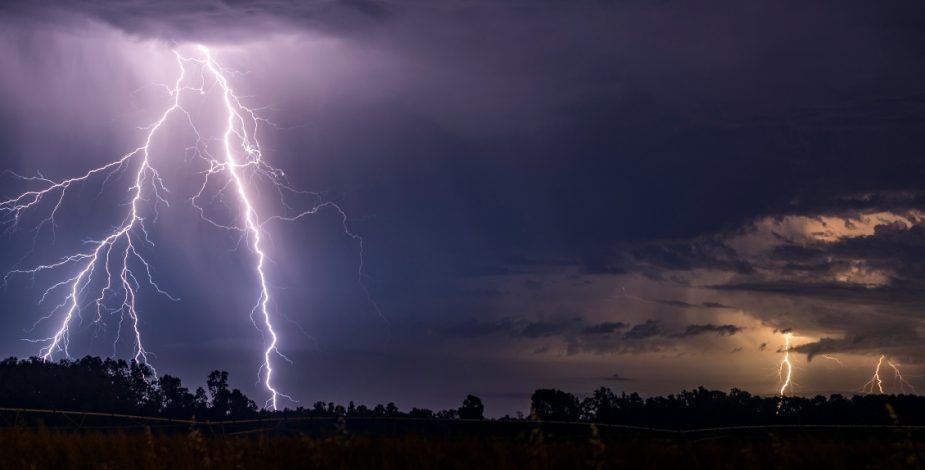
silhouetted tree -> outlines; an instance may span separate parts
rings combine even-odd
[[[466,398],[463,402],[462,406],[458,410],[458,416],[462,419],[483,419],[484,406],[480,398],[470,394]]]
[[[228,404],[228,416],[235,418],[246,418],[255,415],[258,408],[256,404],[242,393],[239,389],[233,389],[229,395]]]
[[[228,389],[228,372],[215,370],[208,375],[207,382],[207,387],[209,392],[210,400],[209,406],[212,417],[216,419],[222,419],[228,416],[230,412],[230,397],[231,393]]]
[[[161,391],[162,401],[160,410],[163,415],[170,418],[187,419],[193,417],[197,411],[197,406],[196,397],[185,387],[183,387],[180,379],[169,375],[164,375],[159,380],[159,384]]]
[[[531,398],[531,411],[532,415],[541,420],[556,421],[575,421],[579,419],[582,413],[578,399],[573,395],[569,393],[555,389],[540,389],[535,391]]]
[[[453,409],[439,411],[434,415],[438,419],[458,419],[458,414],[457,410]]]
[[[195,408],[201,412],[203,412],[207,409],[208,405],[208,398],[205,390],[201,386],[196,389],[194,396]]]
[[[582,418],[588,420],[602,422],[607,422],[615,419],[619,410],[616,398],[609,388],[601,387],[593,392],[592,396],[585,399],[581,402]]]
[[[426,409],[413,408],[408,414],[409,417],[415,418],[426,419],[430,419],[434,418],[434,413],[432,410]]]
[[[145,364],[89,356],[78,360],[62,360],[56,363],[37,358],[22,360],[11,358],[0,361],[0,406],[103,412],[151,416],[156,415],[184,419],[198,416],[216,419],[227,419],[253,416],[257,411],[257,406],[239,390],[228,391],[228,373],[214,370],[207,379],[208,393],[200,386],[193,395],[176,376],[165,375],[159,379],[155,377],[152,369]]]

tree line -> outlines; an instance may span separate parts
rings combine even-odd
[[[279,416],[383,418],[451,419],[484,420],[484,405],[479,397],[469,394],[458,408],[437,411],[421,408],[402,411],[393,403],[373,406],[316,402],[312,406],[278,411],[262,410],[241,391],[230,387],[228,373],[216,370],[207,375],[205,387],[188,388],[176,377],[167,374],[157,377],[149,366],[132,361],[88,356],[82,359],[46,362],[39,358],[20,359],[12,358],[0,361],[0,407],[48,409],[165,417],[175,419],[229,420]],[[737,389],[728,393],[700,388],[673,395],[644,398],[637,394],[615,393],[603,386],[586,397],[555,389],[538,389],[531,395],[529,413],[505,417],[501,420],[574,421],[673,428],[778,424],[906,424],[925,425],[925,397],[914,395],[877,395],[794,397],[762,397]]]

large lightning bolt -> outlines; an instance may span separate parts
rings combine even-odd
[[[150,160],[153,143],[166,122],[175,115],[181,116],[198,137],[196,143],[188,149],[208,165],[201,185],[191,202],[205,221],[222,229],[238,232],[254,257],[254,271],[259,284],[259,296],[250,312],[251,322],[265,335],[266,343],[258,373],[269,394],[266,405],[277,410],[279,397],[289,397],[279,392],[274,384],[273,357],[289,360],[279,351],[279,337],[272,321],[271,298],[266,269],[267,254],[262,243],[265,225],[272,220],[293,221],[326,208],[335,210],[341,218],[344,233],[359,244],[360,254],[358,280],[376,314],[383,315],[363,284],[363,240],[348,229],[346,213],[334,203],[321,200],[317,194],[295,190],[286,182],[284,172],[272,166],[263,158],[256,135],[261,120],[254,110],[244,105],[230,85],[227,71],[216,61],[208,48],[198,45],[199,56],[187,57],[174,50],[179,70],[176,82],[166,88],[171,98],[171,104],[147,130],[143,145],[114,161],[93,169],[78,177],[56,181],[40,176],[12,175],[38,187],[0,202],[0,225],[16,230],[26,211],[41,209],[47,200],[51,206],[46,216],[34,228],[36,238],[44,226],[56,227],[56,217],[70,189],[100,177],[104,186],[125,168],[135,166],[133,184],[128,188],[131,195],[128,212],[120,224],[98,240],[88,242],[89,248],[28,269],[14,269],[5,275],[4,282],[12,275],[27,275],[35,278],[39,273],[75,270],[76,274],[68,275],[43,291],[40,304],[59,290],[65,291],[63,299],[35,324],[59,315],[58,326],[52,336],[31,341],[42,344],[40,355],[47,362],[58,352],[69,358],[70,329],[85,307],[92,305],[96,312],[95,323],[104,323],[104,312],[120,318],[114,346],[119,340],[123,317],[130,319],[133,335],[133,360],[148,364],[148,352],[143,345],[137,299],[143,280],[156,292],[177,301],[154,282],[150,264],[142,255],[139,245],[154,246],[145,223],[156,222],[159,204],[168,205],[166,186]],[[185,107],[182,98],[185,92],[203,95],[216,88],[221,95],[225,126],[221,139],[221,157],[216,157],[209,151],[208,142],[194,125],[193,117]],[[201,203],[214,178],[226,178],[216,196],[221,196],[230,188],[234,191],[240,212],[237,223],[222,223],[210,217]],[[279,192],[280,201],[289,213],[261,217],[250,186],[255,185],[253,175],[270,184]],[[286,194],[312,195],[317,201],[309,210],[294,211],[285,203]],[[199,68],[197,84],[189,85],[187,69],[191,65]],[[103,277],[106,284],[94,288],[94,275]]]
[[[238,170],[239,165],[235,157],[234,139],[238,141],[238,145],[257,165],[261,164],[259,146],[250,140],[247,130],[246,121],[240,112],[246,112],[253,118],[253,113],[247,108],[242,106],[230,87],[226,78],[217,65],[208,49],[203,46],[198,46],[205,56],[205,66],[214,76],[222,91],[224,105],[227,112],[227,126],[223,136],[223,144],[226,166],[241,202],[247,234],[256,257],[255,268],[260,282],[260,297],[251,312],[252,320],[254,312],[259,311],[270,340],[264,353],[264,361],[261,367],[264,373],[264,384],[271,394],[270,399],[273,409],[277,409],[277,400],[279,393],[272,384],[272,375],[273,371],[271,357],[274,353],[285,358],[277,348],[278,336],[273,327],[268,309],[270,298],[264,266],[266,256],[261,245],[261,231],[255,210]]]

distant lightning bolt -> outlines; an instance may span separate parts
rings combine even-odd
[[[784,348],[784,357],[781,361],[778,368],[778,373],[781,384],[779,395],[782,399],[789,388],[792,392],[792,371],[793,367],[790,359],[791,339],[791,333],[784,333],[785,343]]]
[[[824,354],[820,356],[837,364],[842,367],[846,367],[845,363],[836,357],[830,355]]]
[[[870,380],[862,386],[861,391],[865,393],[875,393],[883,394],[887,392],[884,386],[884,382],[880,375],[881,370],[885,361],[888,366],[894,371],[894,382],[901,393],[906,393],[907,388],[913,390],[915,389],[902,375],[899,364],[889,359],[882,353],[876,365],[874,372]]]
[[[901,393],[906,393],[907,387],[913,391],[915,391],[915,387],[905,380],[900,370],[900,365],[888,359],[887,364],[893,369],[894,373],[894,379],[899,386]]]
[[[776,413],[780,414],[783,407],[785,395],[788,389],[792,392],[793,387],[792,378],[793,367],[790,359],[791,341],[791,333],[787,331],[784,335],[785,344],[783,348],[784,356],[778,366],[778,371],[779,381],[781,385],[778,392],[779,400],[778,400]]]
[[[866,393],[874,393],[875,388],[878,394],[884,394],[883,382],[880,376],[880,370],[886,356],[881,355],[876,365],[873,375],[869,381],[862,386],[862,390]]]
[[[60,289],[65,291],[64,300],[36,323],[49,319],[63,311],[59,325],[51,337],[29,341],[43,344],[39,353],[45,361],[51,360],[57,352],[69,357],[70,328],[85,306],[95,304],[96,316],[95,323],[103,323],[103,311],[119,316],[119,327],[114,344],[118,342],[123,318],[128,317],[133,331],[133,360],[148,364],[148,352],[143,345],[137,299],[142,280],[157,293],[178,301],[155,283],[149,263],[138,250],[139,243],[153,246],[145,221],[156,222],[159,204],[169,205],[165,196],[168,192],[161,177],[150,161],[151,147],[158,132],[174,114],[182,115],[197,137],[197,143],[189,149],[207,164],[202,184],[191,202],[205,221],[219,228],[239,233],[254,257],[254,269],[259,285],[259,296],[250,313],[252,324],[266,335],[267,341],[258,375],[270,395],[265,405],[277,410],[279,397],[289,397],[279,392],[274,384],[273,356],[288,360],[279,349],[279,337],[272,321],[270,292],[266,270],[267,255],[262,243],[265,224],[272,220],[293,221],[326,208],[335,210],[341,217],[345,234],[359,243],[360,255],[358,280],[371,305],[382,319],[382,314],[363,284],[363,240],[348,229],[346,213],[334,203],[320,200],[316,194],[295,190],[285,180],[284,172],[269,165],[263,157],[256,136],[259,122],[263,121],[254,110],[245,106],[230,86],[226,71],[215,60],[208,47],[198,46],[201,57],[186,57],[174,50],[179,72],[173,87],[165,86],[172,100],[171,104],[147,130],[143,145],[114,161],[93,169],[79,177],[57,181],[40,176],[32,177],[13,174],[17,179],[41,186],[0,202],[0,225],[12,230],[18,228],[23,214],[38,207],[47,200],[54,204],[47,216],[35,226],[35,238],[45,225],[56,226],[56,217],[70,188],[104,176],[104,186],[121,170],[136,164],[128,212],[120,224],[99,240],[87,242],[90,248],[28,269],[15,269],[5,275],[4,282],[14,275],[27,275],[34,278],[39,274],[73,267],[77,273],[51,285],[42,293],[40,304]],[[206,141],[193,123],[193,117],[183,106],[181,99],[184,91],[192,91],[204,96],[215,85],[221,93],[225,125],[221,140],[222,156],[218,159],[210,153]],[[241,173],[250,170],[275,187],[284,206],[291,211],[285,200],[286,193],[316,196],[316,202],[312,208],[292,215],[272,215],[261,218],[249,187],[253,182]],[[221,223],[210,217],[200,203],[211,183],[220,174],[228,178],[218,191],[220,196],[230,187],[235,191],[240,210],[240,225]],[[199,84],[195,86],[186,85],[188,64],[200,67]],[[103,276],[106,284],[98,289],[92,287],[94,275]],[[142,205],[151,205],[153,216],[143,213]],[[212,77],[212,83],[206,84],[206,75]],[[90,289],[97,293],[88,297]]]

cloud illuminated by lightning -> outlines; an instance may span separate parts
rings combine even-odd
[[[340,215],[345,234],[360,244],[359,281],[372,307],[383,317],[362,282],[363,240],[348,229],[346,214],[336,203],[321,200],[316,194],[296,190],[287,183],[284,172],[270,165],[263,157],[257,134],[261,118],[241,101],[228,80],[230,73],[217,62],[208,48],[198,45],[196,55],[187,57],[174,50],[178,73],[173,86],[165,86],[171,99],[170,104],[147,130],[143,145],[125,154],[120,158],[76,177],[57,181],[40,176],[11,175],[36,187],[0,202],[0,225],[16,230],[25,212],[47,210],[47,214],[33,229],[36,235],[46,226],[55,227],[58,213],[72,188],[102,178],[102,187],[124,170],[131,168],[134,176],[129,191],[128,211],[119,225],[97,240],[87,242],[88,248],[52,261],[25,269],[15,269],[6,274],[5,281],[14,275],[36,276],[41,273],[63,273],[64,279],[54,283],[42,293],[40,304],[63,290],[63,300],[38,321],[55,321],[58,325],[50,337],[29,340],[41,344],[40,355],[46,362],[59,353],[69,358],[70,333],[76,317],[82,318],[82,311],[88,307],[95,310],[95,323],[103,323],[105,312],[119,317],[119,327],[115,342],[119,341],[123,317],[130,320],[133,337],[133,360],[149,365],[148,351],[143,346],[137,297],[143,283],[159,294],[177,301],[154,281],[149,261],[142,254],[139,245],[153,246],[146,224],[156,222],[160,205],[168,206],[166,185],[150,160],[153,144],[169,119],[181,118],[195,133],[197,141],[189,150],[206,164],[201,186],[191,201],[203,219],[216,227],[237,233],[253,256],[253,267],[259,286],[259,296],[250,312],[251,322],[264,334],[266,343],[258,374],[269,395],[265,405],[277,410],[279,397],[287,397],[274,386],[274,358],[287,359],[279,349],[279,337],[274,327],[266,263],[268,258],[263,244],[266,224],[272,220],[293,221],[324,209],[333,209]],[[184,106],[184,94],[204,95],[214,89],[221,95],[223,126],[220,157],[211,154],[207,140],[195,126],[193,116]],[[218,196],[233,190],[238,208],[238,222],[221,223],[210,217],[201,202],[216,179],[220,186]],[[260,216],[253,194],[254,177],[270,183],[279,193],[281,202],[291,213]],[[305,211],[293,211],[285,202],[286,194],[307,194],[317,197],[314,206]],[[94,276],[102,277],[106,284],[97,289],[94,285]]]

